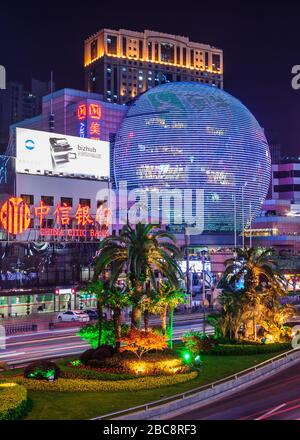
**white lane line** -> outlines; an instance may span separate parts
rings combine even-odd
[[[286,403],[284,403],[280,405],[265,413],[259,417],[254,419],[255,420],[261,420],[268,417],[268,416],[285,406],[286,406]]]
[[[27,354],[24,352],[18,352],[16,353],[10,353],[2,355],[0,355],[0,359],[5,358],[3,357],[8,357],[19,356]]]
[[[67,335],[65,336],[61,336],[49,338],[36,339],[27,341],[13,342],[12,342],[6,345],[9,347],[11,347],[17,345],[36,344],[43,342],[47,342],[48,343],[54,341],[59,341],[69,339],[80,338],[79,336],[75,335]]]

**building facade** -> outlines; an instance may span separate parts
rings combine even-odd
[[[10,125],[38,115],[41,111],[42,103],[42,96],[46,95],[50,90],[50,83],[32,79],[31,86],[29,90],[20,83],[15,81],[8,82],[5,90],[0,90],[0,148],[5,152],[9,139],[9,129]]]
[[[283,163],[277,164],[272,167],[272,198],[277,200],[280,199],[289,200],[293,203],[300,202],[300,159],[298,158],[296,163],[296,158],[293,162],[289,160],[283,160]]]
[[[51,131],[62,134],[110,142],[112,136],[116,133],[121,122],[127,110],[125,106],[104,102],[102,95],[96,94],[70,89],[62,89],[50,94],[44,96],[42,100],[42,109],[41,114],[14,124],[10,128],[10,142],[6,153],[11,156],[15,155],[15,149],[16,142],[15,135],[16,127],[45,131]]]
[[[192,42],[186,37],[173,35],[147,30],[143,32],[137,32],[123,29],[117,30],[103,29],[86,39],[84,47],[85,87],[89,92],[101,93],[106,101],[124,104],[148,89],[163,83],[179,81],[194,81],[213,85],[223,89],[223,51],[206,44]]]

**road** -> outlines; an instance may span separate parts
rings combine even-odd
[[[10,365],[24,364],[30,361],[44,358],[48,359],[79,354],[90,346],[80,339],[77,334],[79,327],[74,327],[52,330],[48,330],[11,336],[6,336],[6,348],[0,351],[0,362],[5,362]],[[191,319],[175,321],[173,334],[174,340],[179,339],[182,334],[189,330],[202,330],[202,318],[198,319]],[[207,334],[213,333],[213,328],[207,325]]]
[[[285,370],[262,382],[252,386],[243,391],[238,392],[228,397],[218,400],[211,404],[201,408],[192,410],[174,418],[174,420],[300,420],[300,363]]]

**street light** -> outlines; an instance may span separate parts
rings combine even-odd
[[[209,303],[206,297],[205,280],[205,263],[206,259],[205,258],[207,254],[207,252],[206,250],[202,250],[201,252],[202,258],[202,298],[203,318],[203,333],[205,336],[206,328],[206,321],[205,323],[206,318],[205,313],[205,309],[209,307]]]
[[[192,306],[192,294],[190,286],[190,276],[189,257],[189,234],[187,233],[187,229],[185,226],[185,238],[186,258],[186,292],[188,296],[189,294],[189,307],[191,310]]]

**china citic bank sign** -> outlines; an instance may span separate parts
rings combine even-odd
[[[21,198],[11,198],[2,205],[0,213],[0,220],[3,227],[6,231],[12,234],[20,234],[26,231],[30,224],[31,216],[30,209],[27,203]]]
[[[34,207],[32,213],[29,205],[20,197],[11,197],[1,206],[0,213],[0,220],[1,224],[6,231],[15,235],[24,233],[30,226],[31,220],[38,219],[39,229],[40,236],[77,237],[93,237],[98,238],[108,236],[108,228],[111,216],[111,212],[109,208],[100,206],[95,217],[90,214],[90,208],[87,206],[78,205],[74,215],[71,214],[71,207],[64,203],[56,206],[51,213],[52,208],[41,201],[39,205]],[[53,214],[56,227],[45,227],[46,220],[50,214]]]

